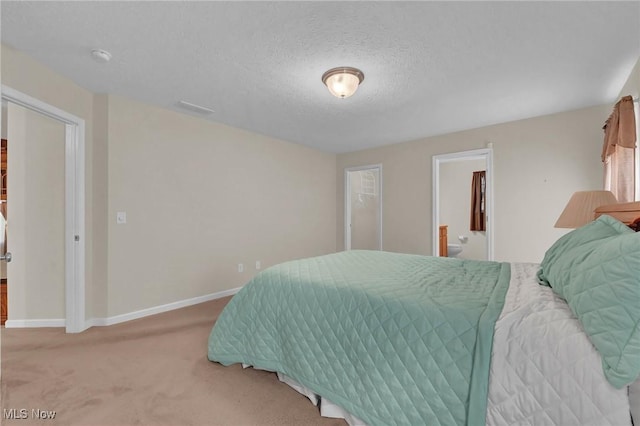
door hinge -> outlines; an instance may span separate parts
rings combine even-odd
[[[74,240],[76,241],[74,242],[78,242],[80,241],[80,237],[79,235],[75,235]]]

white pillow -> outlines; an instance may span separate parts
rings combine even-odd
[[[631,415],[636,426],[640,426],[640,378],[633,383],[629,386],[629,399]]]

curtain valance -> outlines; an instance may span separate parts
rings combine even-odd
[[[636,127],[633,100],[631,96],[625,96],[615,104],[613,111],[605,123],[604,128],[604,143],[602,153],[602,161],[604,162],[611,155],[615,152],[616,145],[623,148],[635,148],[636,136]]]

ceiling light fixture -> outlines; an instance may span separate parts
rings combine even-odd
[[[339,67],[328,70],[322,75],[322,81],[327,87],[330,92],[335,96],[343,99],[352,96],[356,91],[364,79],[364,75],[362,71],[352,67]]]
[[[95,49],[91,51],[91,53],[92,57],[98,62],[104,63],[109,62],[112,56],[108,51],[101,49]]]

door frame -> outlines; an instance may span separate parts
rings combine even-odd
[[[379,200],[378,217],[378,250],[382,250],[383,245],[382,242],[382,180],[382,164],[375,164],[371,165],[367,165],[344,168],[345,184],[344,188],[345,196],[345,209],[344,224],[345,228],[344,232],[345,238],[344,244],[345,246],[345,250],[351,250],[351,200],[350,179],[349,172],[361,171],[374,169],[378,171],[379,178],[377,184],[377,188]]]
[[[440,205],[440,179],[439,175],[441,163],[456,161],[473,160],[485,160],[486,166],[486,188],[487,198],[485,202],[487,260],[494,260],[494,252],[493,215],[494,205],[493,174],[493,152],[492,148],[478,149],[445,154],[435,155],[432,158],[432,180],[433,184],[432,191],[432,216],[433,220],[432,225],[432,255],[438,257],[439,255],[439,231],[440,217],[439,213]]]
[[[10,102],[46,116],[63,123],[65,127],[65,278],[65,327],[67,333],[78,333],[88,328],[85,316],[85,121],[78,117],[51,105],[2,84],[1,89],[2,101]]]

